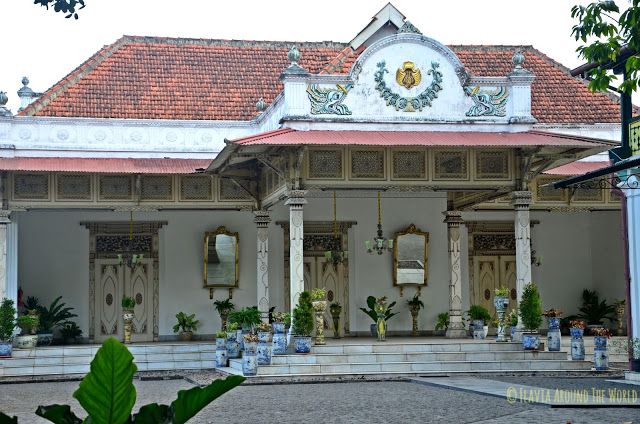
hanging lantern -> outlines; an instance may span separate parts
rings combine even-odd
[[[331,243],[330,250],[325,251],[324,255],[327,260],[332,263],[335,268],[340,264],[343,264],[347,258],[348,254],[346,251],[342,251],[342,246],[341,239],[338,233],[337,218],[337,205],[336,194],[334,190],[333,195],[333,242]]]
[[[376,253],[380,255],[386,251],[393,251],[393,240],[384,238],[382,228],[381,196],[380,191],[377,194],[378,220],[376,236],[370,242],[369,240],[365,241],[365,245],[367,252],[371,254]]]
[[[144,259],[144,255],[135,253],[135,248],[133,240],[133,211],[130,211],[130,228],[129,237],[127,241],[126,247],[117,256],[120,265],[125,265],[132,269],[136,267],[141,264],[143,259]]]

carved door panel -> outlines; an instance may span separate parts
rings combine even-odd
[[[510,293],[509,298],[510,302],[509,309],[517,307],[516,275],[516,260],[515,256],[499,256],[500,266],[500,284],[509,288]]]
[[[135,301],[132,342],[153,341],[153,261],[150,259],[145,259],[140,265],[132,269],[125,267],[125,295],[133,297]]]
[[[472,288],[474,292],[472,298],[472,304],[483,306],[493,315],[495,311],[493,304],[494,289],[499,286],[499,256],[475,256],[473,260],[474,268],[474,281]]]
[[[311,291],[315,288],[325,288],[327,292],[327,309],[325,315],[325,335],[332,338],[333,334],[332,318],[329,309],[329,305],[334,302],[339,302],[342,306],[342,310],[340,318],[341,334],[344,335],[346,330],[345,309],[347,298],[343,270],[343,266],[335,267],[323,257],[304,257],[305,290]]]
[[[118,265],[118,260],[112,259],[98,259],[95,266],[96,272],[96,290],[95,301],[96,303],[95,338],[97,342],[101,342],[110,337],[120,338],[122,333],[122,323],[121,300],[123,295],[124,281],[124,276],[122,272],[122,267]]]

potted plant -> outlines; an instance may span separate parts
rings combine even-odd
[[[424,308],[424,303],[419,299],[420,293],[416,293],[412,299],[406,300],[412,317],[412,336],[419,336],[418,318],[419,312],[421,308]]]
[[[199,321],[195,319],[195,314],[188,315],[183,312],[179,312],[176,316],[177,322],[173,327],[173,332],[176,333],[180,332],[180,339],[183,341],[191,341],[193,337],[193,332],[196,331],[199,324]]]
[[[240,358],[240,345],[238,339],[238,334],[237,330],[239,325],[235,322],[228,321],[226,328],[226,344],[227,354],[229,359],[236,358]]]
[[[333,325],[333,339],[340,339],[340,317],[342,310],[342,305],[338,302],[334,302],[330,304],[329,308],[332,319]]]
[[[290,322],[290,314],[286,314],[282,312],[275,312],[273,315],[274,322],[272,324],[273,331],[272,344],[272,355],[282,355],[286,354],[287,347],[286,336],[285,323],[288,319]]]
[[[76,323],[72,321],[68,321],[61,327],[60,331],[64,344],[73,344],[77,342],[77,338],[82,335],[82,331]]]
[[[437,320],[435,328],[436,335],[440,336],[444,336],[446,333],[450,320],[449,312],[442,312],[437,315]]]
[[[242,356],[242,365],[243,375],[251,376],[257,374],[257,358],[256,353],[258,340],[258,336],[253,333],[254,332],[250,332],[244,335],[244,350]]]
[[[542,307],[540,297],[537,286],[533,282],[525,285],[520,303],[519,311],[525,331],[522,339],[524,350],[538,350],[540,341],[539,336],[537,332],[542,322]]]
[[[311,334],[313,330],[313,308],[311,302],[311,294],[307,291],[303,291],[299,296],[298,304],[296,306],[293,312],[293,320],[292,320],[295,349],[295,353],[309,353],[311,348]]]
[[[472,305],[467,313],[472,324],[473,332],[473,337],[476,339],[485,339],[488,333],[488,323],[491,319],[491,316],[489,312],[485,307],[478,305]]]
[[[612,321],[616,306],[607,304],[606,300],[600,301],[598,293],[595,291],[584,289],[582,295],[582,305],[579,310],[578,318],[582,319],[586,321],[587,328],[591,331],[592,328],[601,327],[604,323],[605,318]]]
[[[509,302],[509,289],[506,287],[499,287],[494,290],[494,305],[496,309],[497,317],[496,324],[497,332],[497,336],[496,340],[499,342],[506,342],[505,331],[505,312],[508,306]]]
[[[572,360],[585,360],[585,350],[583,336],[585,325],[584,321],[580,320],[571,320],[569,324],[570,325],[571,345],[571,356]]]
[[[271,365],[272,345],[272,340],[271,325],[262,321],[258,326],[258,335],[257,357],[257,361],[258,365]]]
[[[606,328],[602,327],[594,327],[590,329],[594,337],[594,366],[597,371],[603,371],[608,369],[608,353],[607,342],[611,335],[610,331]]]
[[[624,336],[624,327],[626,307],[626,301],[623,299],[614,302],[615,314],[615,318],[617,322],[616,335],[620,336]]]
[[[228,321],[237,323],[242,329],[245,334],[250,331],[253,327],[261,322],[261,316],[260,312],[256,306],[244,308],[238,311],[234,311],[229,313]]]
[[[215,361],[216,367],[227,367],[227,350],[226,346],[227,340],[227,335],[226,331],[218,331],[216,334],[216,340]]]
[[[325,345],[324,326],[324,315],[326,308],[327,304],[326,297],[326,288],[314,288],[311,293],[312,303],[313,308],[315,312],[315,322],[316,332],[314,342],[315,345]]]
[[[233,311],[234,305],[228,297],[227,299],[214,301],[214,306],[216,310],[219,314],[221,319],[221,328],[223,331],[225,330],[229,314]]]
[[[631,371],[636,372],[640,372],[640,338],[635,337],[629,338],[615,340],[611,342],[611,346],[616,349],[620,352],[626,352],[628,355],[631,367]]]
[[[548,351],[560,351],[561,347],[560,319],[563,313],[558,309],[552,308],[547,310],[543,314],[547,319],[548,323],[547,344]]]
[[[508,321],[510,329],[510,337],[512,342],[517,341],[516,339],[518,322],[519,316],[518,308],[513,308],[515,309],[512,309],[508,316]]]
[[[21,329],[21,334],[15,338],[15,347],[21,349],[32,349],[36,347],[38,338],[36,334],[39,322],[39,317],[35,311],[31,310],[27,315],[23,315],[17,318],[17,324]]]
[[[122,309],[123,318],[124,326],[124,343],[126,344],[131,342],[132,332],[132,326],[133,320],[135,315],[134,310],[136,303],[135,299],[133,297],[123,296],[121,303]]]
[[[368,296],[366,302],[369,309],[361,308],[359,309],[367,314],[374,322],[370,327],[371,331],[371,335],[374,337],[378,337],[377,329],[378,315],[375,310],[376,300],[375,296]],[[386,307],[386,310],[384,314],[384,318],[385,322],[397,314],[391,312],[393,307],[397,303],[394,301]]]
[[[43,306],[39,306],[38,309],[40,320],[38,332],[38,345],[46,346],[52,344],[55,329],[59,328],[71,318],[77,317],[77,314],[70,312],[75,308],[71,307],[67,307],[65,302],[61,302],[62,296],[59,296],[51,303],[49,307]]]
[[[13,300],[5,298],[3,298],[0,307],[0,358],[10,358],[12,355],[12,338],[16,325],[15,314],[16,316],[16,311]]]

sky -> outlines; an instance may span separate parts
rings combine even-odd
[[[183,1],[167,0],[85,0],[87,7],[80,11],[80,20],[64,19],[63,15],[33,4],[32,0],[0,0],[0,16],[3,22],[3,36],[0,45],[0,91],[8,92],[10,109],[15,113],[19,104],[16,92],[21,86],[22,76],[29,76],[31,88],[37,92],[44,91],[62,78],[103,46],[112,43],[123,35],[137,35],[200,38],[299,41],[350,41],[388,1],[384,0],[319,0],[314,2],[301,0],[256,0],[232,1],[198,0]],[[571,68],[582,64],[575,51],[579,44],[571,37],[572,20],[569,9],[576,3],[587,3],[579,0],[393,0],[393,4],[426,35],[446,44],[531,44],[552,58]]]

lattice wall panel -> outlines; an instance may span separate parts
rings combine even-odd
[[[251,196],[244,190],[240,187],[233,181],[227,178],[220,178],[220,190],[219,199],[228,201],[233,200],[251,200]]]
[[[382,150],[351,150],[351,178],[356,179],[385,179],[385,162],[384,158],[385,152]]]
[[[133,190],[132,177],[129,175],[104,175],[99,177],[99,196],[101,200],[130,200],[133,196]]]
[[[436,151],[434,154],[434,179],[440,180],[455,179],[469,180],[468,162],[468,153],[464,151]]]
[[[24,174],[14,174],[13,198],[17,199],[42,200],[49,200],[49,174],[26,173]]]
[[[337,150],[309,150],[309,163],[308,178],[313,179],[343,179],[343,154],[342,150]]]
[[[542,177],[536,180],[536,197],[537,201],[566,201],[566,194],[565,190],[561,189],[555,189],[551,183],[560,179],[561,178],[547,177],[548,178]]]
[[[207,175],[190,175],[180,177],[180,200],[187,201],[204,201],[213,200],[213,182],[211,176]]]
[[[476,179],[481,180],[509,179],[509,155],[507,151],[476,151]]]
[[[173,197],[173,180],[172,176],[160,175],[153,175],[149,176],[143,176],[141,179],[141,199],[148,200],[171,200]]]
[[[56,177],[56,198],[62,200],[91,200],[91,186],[92,176],[85,174],[63,174]]]
[[[426,153],[423,151],[392,151],[393,179],[423,179],[427,176],[426,163]]]
[[[599,202],[604,202],[604,197],[605,191],[597,187],[595,188],[580,188],[576,189],[573,195],[573,200],[576,201]]]

